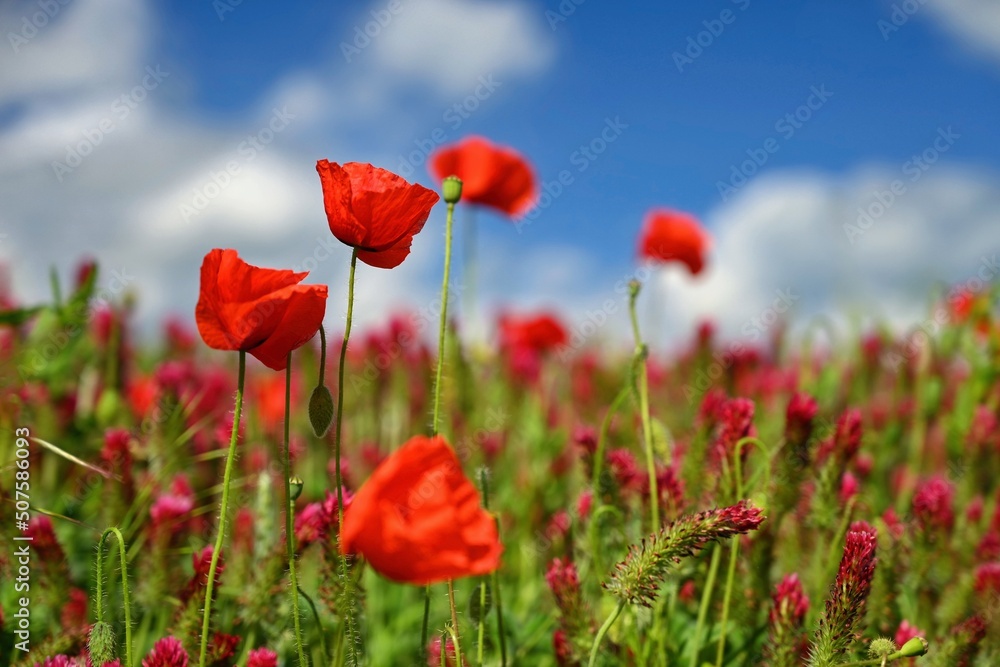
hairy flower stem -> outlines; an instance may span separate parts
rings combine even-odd
[[[456,656],[456,665],[461,665],[462,661],[459,637],[459,629],[453,581],[454,580],[448,579],[448,594],[453,630],[453,639]]]
[[[739,539],[734,539],[731,548],[724,594],[723,605],[716,659],[716,667],[722,667],[728,624],[728,620],[731,598],[734,585],[735,575],[739,550]],[[742,459],[742,450],[748,443],[755,442],[755,438],[744,438],[739,440],[734,448],[734,483],[735,499],[743,498]]]
[[[488,581],[486,577],[482,577],[480,584],[479,612],[477,621],[478,625],[478,646],[477,661],[480,667],[484,664],[484,640],[485,636],[487,592]],[[484,509],[488,510],[488,498],[489,490],[487,469],[484,467],[479,470],[479,479],[482,493]]]
[[[652,533],[660,529],[659,502],[659,497],[651,431],[647,366],[648,349],[642,340],[640,332],[636,310],[636,301],[642,285],[634,279],[629,286],[629,310],[635,341],[635,355],[638,365],[638,391],[639,395],[644,447],[649,481],[649,486],[652,528]]]
[[[345,329],[340,354],[338,372],[337,407],[335,421],[334,444],[334,455],[336,462],[335,482],[337,489],[338,511],[338,526],[342,525],[344,509],[343,502],[341,452],[342,422],[344,395],[344,383],[346,358],[353,317],[355,278],[357,259],[357,248],[352,252],[348,285],[348,300]]]
[[[487,597],[487,581],[485,578],[481,581],[480,586],[478,632],[477,662],[481,667],[484,663],[484,649],[485,627],[485,612]]]
[[[498,572],[496,569],[491,575],[492,583],[492,591],[496,606],[497,624],[501,656],[501,667],[506,667],[507,663],[507,652],[504,625],[503,616],[503,608]],[[498,534],[499,532],[499,520],[497,520]]]
[[[341,449],[346,357],[353,317],[355,278],[358,252],[356,247],[352,253],[348,285],[348,302],[344,335],[339,358],[336,413],[334,429],[334,457],[336,461],[335,483],[337,492],[338,524],[338,553],[340,540],[339,527],[343,525],[344,505],[342,481]],[[345,634],[340,636],[340,641],[346,640],[348,647],[349,664],[354,665],[358,664],[356,637],[356,629],[354,625],[353,585],[348,569],[348,556],[341,553],[339,557],[340,563],[340,576],[344,590],[343,594],[346,604],[342,605],[343,623],[345,627]]]
[[[326,633],[323,626],[322,621],[317,608],[313,600],[299,587],[298,592],[307,603],[311,609],[314,621],[319,630],[321,646],[324,654],[324,664],[330,664],[329,653],[326,638]]]
[[[592,489],[593,511],[588,524],[588,534],[591,547],[591,556],[596,570],[604,570],[604,564],[602,558],[600,522],[598,520],[605,512],[601,511],[605,508],[603,501],[602,476],[604,472],[605,453],[607,440],[607,434],[613,417],[620,408],[621,404],[631,395],[631,387],[627,384],[620,391],[609,407],[605,415],[600,428],[594,459],[591,485]]]
[[[107,538],[110,534],[114,534],[118,540],[125,620],[125,642],[126,658],[125,667],[132,667],[133,663],[132,652],[132,634],[131,608],[128,584],[126,551],[122,535],[118,527],[109,527],[103,533],[99,542],[96,567],[97,571],[96,600],[96,617],[98,622],[103,621],[103,575],[104,545]]]
[[[325,330],[321,322],[318,330],[319,332],[321,342],[320,351],[320,363],[319,367],[318,380],[317,384],[321,386],[324,384],[325,376],[327,352],[327,342]]]
[[[701,648],[703,632],[709,606],[713,593],[721,556],[721,545],[716,545],[713,551],[707,580],[700,603],[696,624],[691,646],[689,663],[690,667],[696,667],[698,663],[698,658]]]
[[[210,563],[206,588],[199,656],[199,667],[205,667],[214,587],[218,563],[224,540],[228,514],[228,506],[230,485],[235,458],[239,429],[242,413],[246,363],[246,351],[240,350],[237,388],[231,436],[224,473],[218,532]]]
[[[292,607],[293,622],[299,662],[300,667],[309,667],[305,655],[300,622],[299,592],[296,568],[296,556],[293,530],[295,502],[291,494],[290,475],[291,477],[289,443],[290,421],[291,357],[291,350],[287,357],[285,392],[285,406],[284,429],[282,458],[286,499],[285,525],[286,541],[286,549],[288,561]]]
[[[430,586],[426,585],[424,588],[424,609],[422,622],[421,641],[419,651],[419,655],[422,657],[427,650],[429,625],[430,603]]]
[[[447,308],[449,288],[453,221],[455,205],[459,198],[452,201],[446,201],[445,248],[444,263],[441,296],[441,311],[439,327],[438,348],[438,355],[435,376],[433,410],[431,429],[431,436],[439,434],[441,388],[443,373],[447,328]],[[422,623],[421,646],[422,651],[426,650],[428,633],[430,608],[430,585],[425,587],[424,613]],[[456,651],[458,642],[457,637],[458,628],[456,622]],[[452,584],[449,580],[449,591],[452,591]],[[460,197],[461,187],[458,191]],[[450,198],[446,195],[446,200]],[[454,602],[452,606],[454,611]]]
[[[432,416],[431,435],[439,434],[441,388],[443,372],[444,359],[446,352],[447,314],[451,259],[452,231],[455,204],[449,201],[447,205],[445,237],[445,251],[443,277],[441,293],[441,309],[438,344],[438,355],[434,387],[433,418]]]
[[[474,325],[476,302],[476,256],[477,244],[476,223],[474,209],[466,207],[464,216],[464,239],[463,248],[464,252],[463,263],[463,280],[465,284],[463,310],[463,321],[467,323],[471,331]]]
[[[619,600],[618,604],[599,629],[592,646],[588,663],[588,667],[594,667],[597,663],[597,657],[600,646],[605,636],[624,609],[626,603],[625,600]]]
[[[885,657],[850,662],[840,663],[838,667],[858,667],[879,665],[883,666],[890,662],[905,658],[910,656],[905,655],[902,651],[898,651]]]
[[[496,607],[497,627],[501,657],[501,667],[506,667],[507,661],[506,645],[503,621],[503,608],[499,582],[498,571],[494,570],[490,576],[491,593]],[[487,581],[485,577],[481,585],[479,632],[479,664],[483,665],[483,650],[485,623],[486,595]],[[482,468],[479,475],[482,490],[483,506],[485,510],[490,511],[490,497],[488,473],[486,468]],[[500,523],[498,518],[494,517],[498,535],[500,535]]]

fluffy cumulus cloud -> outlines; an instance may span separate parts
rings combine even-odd
[[[1000,174],[941,165],[919,172],[876,166],[861,168],[843,176],[791,173],[758,178],[727,204],[717,209],[707,221],[716,236],[710,267],[700,278],[691,279],[678,270],[665,270],[659,278],[664,307],[669,310],[673,338],[687,332],[698,319],[715,320],[728,337],[753,342],[765,339],[779,316],[792,317],[799,327],[818,317],[836,313],[842,318],[857,312],[876,314],[880,321],[901,328],[918,322],[927,315],[930,295],[936,290],[1000,278],[1000,245],[996,233],[1000,196]]]
[[[260,96],[261,103],[224,127],[176,110],[176,96],[190,75],[155,63],[156,23],[147,3],[122,0],[7,4],[0,11],[0,25],[6,40],[0,56],[0,260],[12,267],[15,292],[28,302],[47,298],[49,265],[66,270],[84,257],[96,257],[104,267],[103,286],[123,287],[139,295],[137,320],[147,332],[167,313],[190,313],[197,297],[198,264],[210,247],[235,247],[249,262],[311,270],[316,281],[345,286],[349,252],[334,241],[327,229],[314,165],[317,136],[330,157],[353,154],[391,166],[391,152],[351,145],[358,123],[376,127],[405,108],[442,109],[454,94],[473,91],[479,76],[531,77],[551,59],[551,46],[523,5],[506,2],[375,2],[358,17],[361,26],[391,5],[402,7],[368,44],[363,57],[293,71]],[[432,233],[417,237],[412,257],[395,271],[364,270],[359,274],[360,323],[377,320],[403,303],[433,305],[440,267],[439,237]],[[422,99],[400,104],[395,89],[410,79],[426,89]],[[440,227],[444,213],[436,210],[427,227]],[[417,132],[402,117],[401,132]]]
[[[129,75],[144,51],[149,23],[149,14],[144,3],[125,0],[108,0],[104,2],[69,2],[65,0],[52,0],[51,2],[5,3],[0,7],[0,33],[4,42],[0,51],[0,106],[15,101],[67,100],[93,94],[118,85]]]
[[[522,3],[457,0],[422,0],[418,2],[398,2],[400,19],[386,26],[385,34],[376,39],[374,46],[379,64],[387,70],[423,81],[450,95],[460,94],[476,86],[480,78],[493,77],[500,80],[513,75],[536,74],[545,70],[554,56],[554,45],[549,34],[543,32],[544,23],[538,11]]]

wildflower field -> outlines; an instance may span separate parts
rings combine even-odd
[[[454,209],[484,205],[516,220],[537,201],[539,186],[528,161],[514,150],[476,137],[439,149],[429,162],[438,192],[371,164],[318,161],[314,201],[325,208],[330,234],[351,249],[350,283],[327,286],[318,276],[247,264],[236,249],[207,248],[188,316],[168,323],[153,341],[138,335],[129,297],[107,301],[95,290],[102,267],[86,262],[68,280],[53,273],[51,302],[34,305],[5,293],[0,314],[0,508],[0,665],[153,667],[319,665],[590,665],[750,666],[919,665],[947,667],[1000,665],[1000,338],[993,291],[960,286],[930,298],[927,319],[906,331],[827,332],[820,326],[793,338],[776,325],[764,341],[732,344],[705,323],[669,354],[646,338],[635,311],[646,295],[639,279],[622,285],[620,316],[631,341],[601,333],[575,341],[557,314],[509,311],[485,340],[465,333],[452,293],[451,244]],[[353,317],[367,305],[354,297],[355,283],[406,262],[414,235],[434,230],[447,245],[433,321],[403,312],[374,329],[352,331]],[[682,267],[694,281],[712,259],[710,234],[688,213],[653,207],[638,239],[619,239],[653,275],[663,265]]]

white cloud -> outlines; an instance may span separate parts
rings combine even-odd
[[[0,130],[1,257],[15,258],[16,292],[28,301],[47,298],[47,266],[71,267],[83,255],[96,255],[106,267],[134,277],[129,287],[139,292],[137,323],[149,330],[166,312],[190,313],[197,297],[198,266],[209,247],[236,247],[250,263],[314,269],[310,279],[331,285],[330,328],[335,329],[344,309],[348,251],[331,244],[313,164],[317,157],[343,158],[352,123],[392,129],[379,131],[389,167],[427,131],[413,110],[438,112],[474,89],[479,76],[531,76],[552,62],[555,47],[543,27],[545,18],[519,3],[426,0],[409,2],[357,61],[331,70],[290,72],[243,121],[224,129],[173,112],[159,101],[170,91],[155,90],[108,134],[76,170],[59,183],[50,165],[106,117],[113,100],[142,80],[150,26],[145,4],[123,0],[73,0],[17,54],[0,47],[0,106],[16,101],[26,111]],[[717,240],[710,267],[699,281],[671,268],[644,295],[644,312],[656,312],[664,334],[688,336],[697,317],[711,316],[733,335],[772,304],[775,290],[793,290],[797,312],[808,317],[855,302],[895,320],[919,317],[934,280],[962,280],[977,273],[981,256],[996,251],[996,211],[1000,211],[1000,177],[937,165],[916,183],[852,245],[842,227],[899,173],[886,168],[864,168],[844,177],[792,174],[758,178],[708,218]],[[503,300],[527,307],[557,307],[573,325],[599,309],[610,295],[620,304],[606,331],[628,336],[627,312],[613,285],[628,269],[613,271],[605,285],[594,285],[594,258],[572,248],[533,248],[520,236],[486,232],[481,236],[480,317],[489,317]],[[436,301],[440,278],[443,214],[440,206],[415,242],[413,255],[393,272],[364,268],[358,274],[359,327],[381,319],[389,309],[430,307]],[[179,208],[236,157],[241,140],[267,125],[272,107],[286,105],[299,117],[252,161],[241,161],[239,175],[187,224]],[[408,80],[431,84],[432,91],[401,105],[399,85]],[[7,11],[3,26],[17,26],[22,16]],[[325,129],[320,149],[312,138]]]
[[[456,3],[443,0],[410,3],[365,56],[364,62],[290,71],[242,119],[221,127],[162,103],[184,83],[184,72],[173,73],[123,117],[112,109],[115,100],[142,82],[155,34],[149,4],[130,0],[76,0],[65,5],[15,49],[0,47],[0,105],[21,110],[0,127],[0,233],[0,260],[12,261],[15,293],[27,303],[48,298],[47,267],[58,266],[65,277],[83,256],[97,257],[105,269],[103,283],[114,269],[128,277],[128,288],[138,293],[136,323],[148,333],[167,312],[190,314],[197,298],[198,266],[209,247],[235,247],[253,264],[314,269],[312,280],[331,284],[331,322],[343,312],[349,254],[328,232],[315,165],[316,158],[371,159],[371,153],[348,152],[344,147],[357,127],[384,128],[386,117],[410,116],[415,108],[439,112],[445,98],[456,90],[470,94],[469,84],[482,74],[524,75],[537,73],[549,60],[553,49],[524,4],[497,2]],[[436,210],[408,260],[394,271],[363,268],[358,271],[359,326],[382,319],[388,310],[432,304],[440,278],[442,213]],[[294,119],[251,159],[240,143],[269,125],[275,108],[287,107]],[[115,126],[87,147],[83,161],[59,180],[52,166],[108,119]],[[20,32],[25,10],[30,23],[37,4],[0,9],[1,33]],[[410,80],[431,83],[401,111],[399,100]],[[214,195],[186,221],[180,206],[193,202],[197,193]],[[233,159],[240,168],[226,187],[214,188]],[[424,129],[413,120],[405,144]]]
[[[145,64],[141,62],[147,43],[149,16],[145,3],[128,0],[107,0],[102,2],[84,1],[44,3],[51,9],[44,11],[40,3],[6,3],[0,10],[0,31],[6,44],[0,50],[0,105],[29,97],[47,96],[86,95],[111,87],[126,79],[130,73],[142,70]]]
[[[988,54],[995,58],[1000,58],[1000,4],[993,0],[936,0],[926,3],[926,8],[937,15],[948,29],[954,33],[962,42]]]
[[[413,0],[402,4],[401,11],[372,42],[379,64],[391,71],[428,82],[446,94],[468,93],[480,77],[492,75],[503,82],[507,75],[538,74],[548,66],[556,52],[550,35],[543,32],[543,14],[520,3],[473,0]]]
[[[265,240],[277,241],[302,228],[321,206],[322,200],[314,170],[308,165],[291,163],[285,156],[264,153],[250,162],[241,162],[229,156],[214,156],[212,160],[193,168],[185,180],[160,196],[152,195],[141,201],[127,215],[138,223],[129,232],[138,240],[144,238],[160,243],[190,245],[214,236],[232,235],[258,241]]]
[[[820,315],[840,316],[859,311],[897,326],[912,324],[924,317],[934,288],[971,279],[1000,252],[996,230],[1000,220],[1000,174],[943,166],[932,168],[914,182],[890,168],[866,167],[841,177],[788,173],[759,178],[729,203],[720,207],[706,220],[715,235],[715,245],[707,271],[694,280],[679,269],[667,269],[660,278],[672,336],[689,336],[697,319],[714,319],[728,336],[753,340],[764,337],[764,328],[755,323],[784,293],[799,324]],[[878,204],[878,192],[886,202],[890,182],[899,179],[906,190],[884,209]],[[871,214],[871,222],[860,216],[864,212]]]

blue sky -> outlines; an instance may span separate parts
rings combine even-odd
[[[505,307],[555,306],[571,325],[581,323],[634,268],[635,238],[645,212],[656,206],[678,207],[702,217],[716,239],[709,272],[695,282],[674,268],[655,273],[648,289],[656,329],[666,340],[686,333],[697,318],[711,317],[733,336],[746,336],[782,289],[793,293],[792,318],[871,311],[900,324],[920,320],[932,285],[978,276],[997,249],[1000,205],[1000,9],[987,0],[764,3],[760,0],[672,3],[542,2],[495,0],[436,0],[360,3],[170,3],[76,0],[63,5],[34,1],[8,4],[0,16],[0,204],[0,255],[12,264],[16,289],[27,298],[43,298],[46,265],[68,266],[85,253],[124,270],[143,305],[138,315],[147,325],[167,313],[193,310],[199,259],[212,246],[235,247],[256,264],[309,268],[338,295],[345,261],[312,261],[325,231],[315,159],[370,161],[430,185],[422,150],[439,127],[451,142],[473,132],[513,146],[529,156],[543,182],[569,168],[574,181],[520,230],[486,211],[477,212],[481,314]],[[360,276],[370,322],[401,306],[416,309],[433,299],[440,268],[441,211],[436,211],[403,268]],[[857,220],[896,180],[900,194],[858,234]],[[205,206],[190,214],[198,199],[234,159],[238,168]],[[368,43],[354,39],[378,15],[384,23]],[[270,139],[259,151],[240,150],[248,136]],[[74,167],[69,153],[82,142],[93,144]],[[914,169],[908,160],[925,153],[933,162]],[[464,118],[446,114],[469,99]],[[602,146],[601,133],[610,124],[614,140]],[[593,142],[600,155],[580,151]]]

